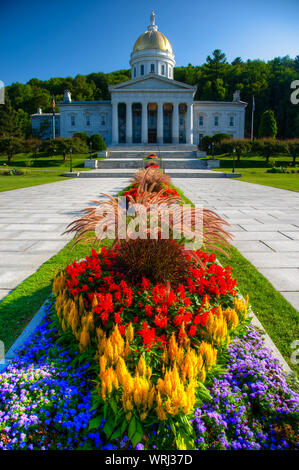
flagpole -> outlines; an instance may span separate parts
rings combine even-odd
[[[255,103],[255,99],[253,94],[252,101],[252,108],[251,125],[251,141],[253,141],[253,135],[254,123],[254,119]]]
[[[54,94],[52,97],[52,107],[53,111],[52,116],[52,124],[53,136],[53,140],[55,140],[55,103]]]

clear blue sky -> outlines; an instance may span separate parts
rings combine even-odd
[[[150,11],[154,9],[159,30],[167,36],[173,46],[177,65],[198,65],[203,63],[212,50],[219,48],[225,52],[229,61],[240,55],[244,60],[258,58],[266,60],[279,56],[289,55],[294,58],[299,52],[299,31],[298,24],[299,0],[154,0],[148,1],[122,0],[0,0],[0,36],[1,44],[0,79],[7,85],[17,81],[24,83],[34,77],[44,80],[56,76],[72,76],[102,71],[107,72],[129,67],[129,58],[134,43],[138,36],[144,32],[149,22]]]

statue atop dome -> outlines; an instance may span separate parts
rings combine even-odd
[[[155,22],[156,20],[156,15],[153,9],[150,16],[150,24],[147,29],[149,31],[157,31],[158,29],[158,27]]]
[[[152,10],[150,17],[150,23],[151,25],[155,25],[155,21],[156,15],[154,12],[154,10]]]

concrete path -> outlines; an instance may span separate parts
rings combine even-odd
[[[245,182],[223,179],[193,179],[173,178],[173,184],[182,189],[186,196],[194,203],[216,211],[231,224],[231,230],[234,235],[233,245],[254,265],[295,308],[299,311],[299,193]]]
[[[21,282],[34,272],[43,263],[63,248],[72,236],[61,236],[67,225],[79,215],[79,211],[88,205],[90,201],[98,198],[100,191],[114,195],[130,183],[128,178],[111,178],[107,179],[74,179],[0,193],[0,300]]]

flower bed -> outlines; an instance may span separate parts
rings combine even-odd
[[[87,361],[80,368],[75,358],[80,356],[78,351],[70,351],[57,342],[59,332],[51,323],[48,315],[44,322],[28,340],[18,360],[13,362],[0,376],[0,448],[8,450],[19,449],[51,449],[55,450],[68,449],[132,449],[127,434],[108,443],[103,428],[105,422],[104,418],[97,429],[89,429],[88,423],[95,419],[95,410],[89,411],[92,406],[91,381],[93,374]],[[228,372],[213,379],[208,387],[211,396],[190,418],[195,435],[195,444],[198,449],[279,449],[299,448],[296,444],[296,424],[299,400],[299,396],[290,390],[280,366],[271,356],[270,352],[263,347],[261,337],[253,328],[249,327],[248,331],[242,338],[233,340],[229,346],[226,362]],[[139,443],[136,450],[148,447],[152,449],[167,447],[167,435],[164,444],[158,428],[152,428],[147,442]],[[48,311],[54,308],[49,304]]]

